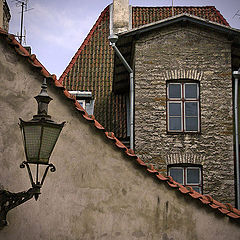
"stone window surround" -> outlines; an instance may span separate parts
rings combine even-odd
[[[183,69],[177,69],[175,70],[171,70],[163,72],[163,78],[165,81],[172,80],[179,80],[188,79],[195,80],[201,82],[201,81],[203,78],[203,72],[195,69],[189,69],[191,70]]]

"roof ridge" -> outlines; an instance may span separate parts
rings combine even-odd
[[[90,31],[87,36],[84,40],[82,44],[71,60],[70,62],[58,80],[61,84],[64,78],[68,73],[82,51],[89,41],[97,27],[100,23],[104,16],[108,10],[109,8],[109,4],[101,13],[97,20]]]
[[[152,164],[147,165],[135,154],[133,150],[129,149],[117,138],[115,136],[113,132],[107,132],[103,126],[95,119],[94,115],[88,115],[85,110],[78,102],[74,96],[70,94],[68,90],[57,80],[56,75],[51,75],[36,57],[35,54],[30,55],[30,53],[16,40],[14,35],[9,34],[0,27],[0,35],[4,35],[8,43],[13,46],[17,54],[24,57],[28,58],[28,62],[34,67],[40,69],[43,76],[53,81],[54,86],[62,90],[67,99],[71,100],[75,106],[76,109],[81,115],[84,118],[88,121],[94,124],[97,129],[103,132],[108,139],[114,142],[117,147],[121,150],[123,150],[128,157],[136,161],[140,166],[145,167],[148,172],[150,173],[160,181],[163,182],[173,189],[177,190],[182,194],[190,196],[192,199],[199,200],[202,204],[210,207],[217,212],[221,212],[225,216],[227,216],[240,222],[240,210],[236,209],[230,204],[224,204],[217,201],[208,195],[203,195],[197,192],[190,187],[186,186],[186,187],[175,181],[173,179],[171,176],[164,176],[154,168]]]
[[[224,23],[228,26],[230,26],[230,25],[220,12],[219,10],[214,7],[216,12],[216,13]]]
[[[10,34],[4,30],[0,27],[0,35],[4,35],[6,37],[6,41],[15,48],[15,51],[20,55],[27,58],[29,63],[34,67],[39,69],[40,70],[42,75],[47,78],[51,78],[55,83],[56,86],[63,87],[61,86],[60,86],[56,76],[55,74],[50,74],[47,70],[36,57],[36,55],[35,54],[31,54],[15,39],[15,35],[11,34]]]
[[[172,6],[131,6],[134,8],[172,8]],[[186,8],[215,8],[215,6],[173,6],[175,9],[175,7]]]

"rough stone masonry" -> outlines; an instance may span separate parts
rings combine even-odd
[[[209,194],[217,200],[234,204],[234,163],[233,140],[233,105],[232,88],[231,65],[231,44],[224,35],[191,25],[174,25],[148,34],[136,41],[135,50],[135,139],[136,152],[147,162],[153,163],[155,167],[163,173],[166,173],[168,164],[179,163],[193,163],[202,165],[203,181],[203,194]],[[200,133],[171,134],[167,134],[166,95],[167,80],[184,80],[182,79],[199,80],[200,92]]]

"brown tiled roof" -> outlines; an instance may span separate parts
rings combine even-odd
[[[125,103],[126,99],[125,95],[119,94],[114,94],[112,91],[113,73],[113,64],[114,54],[112,49],[109,45],[108,37],[109,35],[109,6],[104,9],[86,38],[59,79],[60,83],[69,90],[90,91],[92,92],[95,98],[95,103],[94,114],[99,121],[107,130],[115,133],[118,138],[126,138],[126,112]],[[172,11],[171,7],[133,7],[132,16],[133,28],[139,27],[139,26],[171,17]],[[224,25],[229,26],[227,22],[216,8],[212,6],[208,6],[206,7],[174,7],[174,12],[175,14],[187,13],[201,17]]]
[[[39,70],[43,76],[49,79],[53,86],[61,90],[65,97],[71,101],[74,105],[80,116],[87,120],[89,124],[91,124],[104,134],[108,140],[114,143],[119,150],[119,151],[123,151],[130,160],[135,161],[135,163],[145,169],[154,178],[158,179],[159,183],[163,183],[169,186],[171,190],[177,191],[187,197],[191,197],[192,201],[196,201],[203,206],[213,209],[217,213],[223,216],[227,216],[232,219],[236,220],[236,222],[240,223],[240,210],[236,209],[230,204],[223,204],[217,201],[208,195],[203,195],[195,191],[190,187],[185,187],[173,180],[174,179],[170,176],[165,177],[151,166],[153,165],[146,165],[132,150],[127,148],[122,142],[118,140],[112,132],[107,132],[103,126],[96,120],[94,116],[89,116],[79,103],[77,102],[76,98],[69,93],[57,80],[55,75],[51,75],[35,56],[36,55],[30,55],[28,51],[17,41],[13,35],[10,35],[2,29],[0,27],[0,36],[3,36],[8,43],[13,46],[17,54],[27,59],[29,63],[34,68]]]
[[[133,7],[132,22],[133,28],[136,28],[140,26],[161,20],[171,17],[172,17],[172,7]],[[225,19],[220,13],[214,6],[207,6],[203,7],[174,7],[174,16],[177,15],[185,13],[196,16],[215,22],[219,23],[223,25],[229,26],[229,25]]]
[[[108,35],[109,37],[109,7],[108,5],[101,14],[81,46],[60,78],[59,81],[61,83],[69,90],[91,91],[95,99],[94,115],[97,116],[98,120],[110,131],[116,132],[119,137],[125,137],[126,135],[125,101],[125,97],[121,95],[116,95],[111,91],[112,87],[113,71],[113,51],[109,44]]]

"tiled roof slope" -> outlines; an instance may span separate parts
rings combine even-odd
[[[109,45],[108,37],[109,35],[109,5],[103,11],[88,35],[63,73],[58,81],[69,90],[91,91],[95,97],[95,103],[94,114],[99,121],[107,130],[115,133],[118,138],[126,138],[126,112],[125,103],[126,99],[124,95],[119,94],[117,95],[111,92],[113,79],[113,63],[114,55],[113,51]],[[171,7],[133,7],[132,16],[133,28],[139,27],[139,26],[171,17],[172,11]],[[201,17],[224,25],[229,26],[227,22],[216,8],[212,6],[208,6],[206,7],[174,7],[174,12],[175,14],[187,13]]]
[[[132,20],[132,24],[133,28],[136,28],[140,26],[161,20],[171,17],[172,17],[172,7],[133,7]],[[177,15],[185,13],[196,16],[224,25],[229,26],[229,25],[226,20],[214,6],[206,6],[204,7],[174,7],[174,16]]]
[[[60,78],[59,81],[61,83],[69,90],[92,91],[95,101],[94,114],[103,125],[103,126],[107,126],[107,130],[116,132],[119,137],[123,137],[126,135],[125,128],[126,130],[125,107],[125,97],[121,95],[116,95],[111,91],[112,87],[113,71],[113,51],[109,44],[108,35],[109,37],[109,7],[106,7],[98,19],[81,46]]]
[[[5,37],[5,40],[15,49],[16,53],[25,58],[26,58],[31,66],[40,71],[43,76],[49,79],[51,83],[55,87],[61,90],[65,97],[73,103],[80,116],[87,120],[91,124],[104,134],[108,140],[113,142],[119,150],[124,152],[129,159],[136,162],[136,164],[144,168],[144,169],[161,183],[168,185],[170,189],[177,191],[187,197],[189,197],[193,201],[198,201],[198,203],[210,209],[223,216],[228,216],[229,218],[234,220],[238,223],[240,223],[240,210],[236,209],[230,204],[223,204],[217,201],[208,195],[203,195],[195,191],[190,187],[185,187],[173,180],[174,179],[170,176],[165,177],[151,166],[153,165],[148,166],[138,157],[134,153],[131,149],[129,149],[120,141],[116,138],[112,132],[107,132],[103,126],[96,120],[94,116],[89,116],[79,103],[75,100],[77,99],[71,95],[57,80],[55,75],[51,75],[35,56],[34,54],[30,55],[28,51],[17,41],[13,35],[10,35],[2,29],[0,27],[0,37]]]

